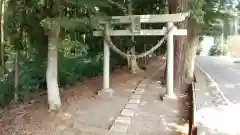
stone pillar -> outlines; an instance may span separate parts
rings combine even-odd
[[[113,95],[114,91],[114,90],[110,88],[110,48],[106,41],[104,39],[104,58],[103,73],[103,89],[98,92],[98,95],[105,98],[107,97],[111,97]],[[105,30],[106,34],[108,34],[109,26],[109,24],[106,24],[105,26]]]
[[[168,36],[167,41],[167,81],[166,94],[165,94],[166,96],[171,98],[175,98],[174,89],[174,41],[173,37],[174,35],[173,31],[171,31]],[[172,22],[168,22],[168,30],[172,28],[175,25]]]

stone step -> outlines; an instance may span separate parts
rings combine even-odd
[[[138,104],[133,104],[129,103],[125,105],[125,109],[136,110],[138,108]]]
[[[129,118],[131,117],[121,116],[116,118],[114,123],[119,124],[130,124],[131,119]]]
[[[134,94],[141,95],[145,94],[144,93],[144,91],[135,91]]]
[[[132,117],[134,115],[134,111],[132,110],[127,109],[123,109],[121,113],[121,115],[129,117]]]
[[[139,99],[143,96],[141,95],[133,94],[130,98],[135,99]]]
[[[143,88],[138,88],[134,91],[144,92],[146,90]]]
[[[127,130],[129,126],[128,124],[113,124],[111,128],[110,127],[110,131],[118,132],[119,133],[126,133]]]
[[[130,104],[139,104],[140,103],[140,99],[132,99],[132,97],[129,101]]]

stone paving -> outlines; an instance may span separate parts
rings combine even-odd
[[[164,101],[160,100],[160,96],[164,94],[166,89],[162,87],[160,81],[158,81],[159,75],[156,75],[151,79],[148,85],[145,93],[142,97],[139,107],[136,111],[135,114],[132,119],[130,126],[127,131],[127,134],[136,135],[174,135],[178,134],[179,124],[178,126],[179,121],[179,117],[178,100],[176,99],[168,99],[164,98]]]
[[[141,98],[145,93],[145,92],[148,88],[149,83],[151,82],[151,78],[157,74],[162,69],[164,68],[160,67],[157,67],[153,68],[154,66],[152,67],[148,67],[150,68],[150,72],[147,73],[151,75],[149,75],[144,79],[141,82],[138,86],[133,92],[132,96],[129,97],[129,100],[127,104],[126,104],[119,117],[116,118],[113,124],[110,129],[112,131],[120,132],[125,133],[127,132],[128,128],[131,124],[131,119],[134,115],[137,110],[138,110],[138,106],[139,106],[141,102]]]
[[[178,121],[179,111],[177,105],[177,100],[167,99],[163,101],[160,100],[160,95],[165,92],[165,88],[162,87],[160,81],[158,81],[163,71],[163,67],[159,68],[159,62],[154,62],[148,67],[148,71],[144,73],[142,81],[134,88],[124,88],[126,90],[116,91],[111,99],[99,100],[99,103],[90,108],[88,112],[75,119],[74,123],[69,127],[63,131],[56,131],[54,135],[160,135],[169,135],[177,133],[178,125]],[[92,117],[90,117],[87,113],[91,113]],[[129,82],[137,82],[129,80]],[[84,117],[88,115],[88,117]]]

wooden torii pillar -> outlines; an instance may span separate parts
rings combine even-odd
[[[179,13],[177,14],[173,14],[151,15],[142,15],[120,16],[114,16],[107,18],[103,19],[100,23],[105,25],[105,33],[109,35],[110,36],[156,36],[165,35],[169,29],[173,27],[175,22],[180,22],[185,20],[185,18],[190,14],[188,13]],[[183,36],[187,35],[187,30],[185,29],[178,29],[175,27],[169,34],[168,38],[167,39],[167,68],[168,66],[167,73],[167,85],[166,96],[171,98],[172,97],[174,98],[175,96],[173,91],[174,87],[174,50],[173,37],[174,35]],[[99,95],[103,97],[110,97],[113,95],[114,91],[110,86],[110,47],[104,39],[104,64],[103,69],[104,67],[103,80],[103,89],[98,92]],[[167,27],[163,27],[163,29],[141,29],[141,23],[167,23],[165,22],[169,23]],[[108,26],[116,24],[132,24],[132,30],[114,30],[108,28],[110,27]],[[101,31],[94,31],[93,34],[95,36],[104,36],[104,33]]]

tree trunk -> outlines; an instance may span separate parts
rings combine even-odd
[[[185,42],[186,37],[177,37],[176,40],[176,42],[174,54],[174,71],[175,77],[174,75],[175,83],[175,87],[179,89],[180,89],[182,81],[183,71],[182,73],[183,69],[183,66],[184,62],[183,58],[184,54],[183,55],[184,51]],[[180,25],[179,23],[179,28],[180,28],[184,29],[186,24],[185,23],[181,23]]]
[[[5,46],[4,48],[4,45],[5,44],[4,39],[4,21],[5,7],[6,1],[5,0],[1,0],[1,47],[0,51],[1,49],[0,55],[1,53],[0,59],[1,57],[1,66],[4,67],[5,67],[4,51]]]
[[[131,62],[129,63],[130,67],[132,73],[141,73],[142,71],[139,67],[137,62],[137,58],[135,57],[130,57],[128,62]],[[130,49],[132,55],[135,55],[135,45],[132,49],[131,47],[131,51]]]
[[[131,70],[132,73],[138,73],[143,71],[139,68],[139,67],[137,63],[137,61],[136,57],[130,57],[132,58],[128,58],[127,62],[128,60],[128,65]],[[133,11],[132,6],[132,0],[128,0],[129,4],[128,2],[128,14],[131,15],[132,15],[132,9]],[[136,55],[135,48],[135,46],[133,46],[130,50],[130,54],[135,55]],[[131,39],[133,44],[135,43],[134,38],[132,35]],[[132,28],[131,26],[130,29]]]
[[[14,101],[15,103],[18,102],[19,96],[19,60],[20,50],[16,49],[15,64],[15,75],[14,88],[15,92],[14,90]]]
[[[131,57],[130,60],[131,68],[131,72],[134,73],[139,73],[144,72],[139,68],[136,57]]]
[[[183,72],[182,74],[184,59],[183,61],[184,42],[186,37],[182,36],[179,36],[174,38],[174,84],[177,89],[180,89],[182,80]],[[168,5],[169,13],[171,14],[175,13],[179,13],[184,12],[184,11],[187,7],[187,0],[168,0]],[[178,23],[177,26],[180,30],[182,27],[182,29],[186,28],[186,21],[184,22]],[[165,77],[166,79],[166,75],[167,69],[165,69]]]
[[[192,83],[192,82],[194,78],[194,70],[196,57],[197,49],[199,43],[198,28],[196,27],[197,25],[195,21],[190,19],[188,22],[188,26],[187,31],[188,29],[188,34],[187,39],[188,41],[185,47],[185,52],[184,61],[185,59],[184,66],[184,76],[186,83]]]
[[[188,81],[186,82],[192,82],[194,77],[194,71],[196,56],[197,49],[199,41],[199,38],[196,34],[191,41],[190,40],[188,44],[189,46],[190,47],[186,49],[186,53],[185,60],[187,62],[183,63],[185,64],[184,68],[185,66],[185,77]]]
[[[48,36],[48,62],[46,75],[47,85],[48,98],[49,108],[50,111],[59,110],[61,107],[61,103],[59,91],[58,80],[58,52],[57,45],[59,44],[58,37],[60,32],[60,28],[59,24],[55,21],[53,21],[52,24],[53,27],[51,28],[49,33]]]

